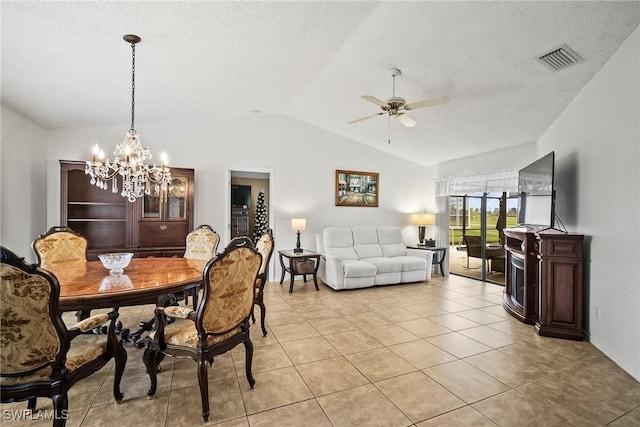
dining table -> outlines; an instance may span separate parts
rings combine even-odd
[[[177,302],[176,294],[198,287],[202,282],[204,269],[208,260],[180,258],[133,258],[122,274],[112,274],[98,261],[54,263],[46,268],[55,275],[60,285],[59,308],[61,312],[72,311],[79,313],[78,317],[86,317],[91,310],[103,308],[115,308],[148,304],[169,305]],[[140,325],[141,329],[133,333],[124,329],[123,339],[134,344],[140,339],[141,333],[152,328],[153,319]]]

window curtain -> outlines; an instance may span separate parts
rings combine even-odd
[[[518,192],[518,170],[501,171],[485,173],[480,173],[468,176],[455,176],[436,179],[436,196],[463,195],[476,193],[507,192]]]
[[[463,195],[476,193],[509,192],[518,192],[518,170],[507,170],[487,173],[480,173],[468,176],[455,176],[444,178],[435,179],[436,189],[436,204],[435,231],[437,246],[449,248],[450,209],[449,202],[449,196],[454,195]],[[446,257],[443,263],[444,269],[444,275],[449,275],[449,251],[447,251]]]

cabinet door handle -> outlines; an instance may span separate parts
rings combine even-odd
[[[167,229],[167,226],[163,224],[163,225],[160,226],[160,229],[163,231]]]

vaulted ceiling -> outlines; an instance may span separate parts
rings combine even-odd
[[[192,117],[221,119],[254,115],[282,114],[424,165],[428,165],[536,141],[640,23],[640,3],[609,1],[501,2],[414,1],[406,2],[334,1],[326,2],[110,1],[2,1],[2,103],[47,128],[119,124],[128,127],[131,89],[131,47],[121,39],[124,34],[138,34],[143,40],[136,48],[136,125],[143,132],[144,123]],[[418,125],[406,129],[397,119],[380,116],[349,125],[349,121],[381,111],[379,107],[360,98],[368,94],[384,100],[392,95],[392,80],[388,68],[399,68],[403,73],[396,78],[395,93],[409,103],[440,96],[450,97],[448,104],[406,112]],[[585,60],[560,71],[552,71],[537,61],[540,56],[565,44]]]

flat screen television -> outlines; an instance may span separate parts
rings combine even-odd
[[[519,194],[518,213],[518,221],[519,225],[546,228],[553,228],[555,221],[555,202],[554,179],[554,151],[550,153],[532,163],[519,171],[518,178],[518,190]]]
[[[231,187],[231,196],[232,206],[237,207],[250,206],[251,198],[251,186],[245,185],[237,185],[233,184]]]

